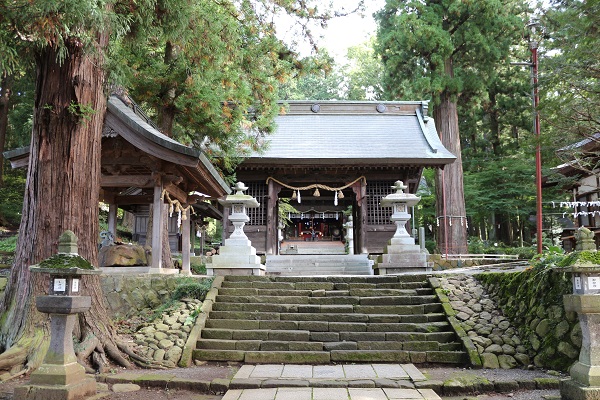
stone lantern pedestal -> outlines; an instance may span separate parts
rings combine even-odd
[[[258,200],[249,195],[242,194],[248,188],[241,182],[239,182],[233,187],[235,194],[229,195],[224,199],[219,200],[220,204],[230,209],[229,221],[233,224],[234,230],[228,239],[226,239],[224,245],[220,247],[218,255],[212,256],[212,263],[207,265],[207,275],[265,275],[265,266],[261,264],[260,258],[256,253],[256,249],[252,246],[250,241],[243,230],[245,223],[249,221],[247,213],[247,208],[255,208],[259,206]]]
[[[84,399],[96,393],[96,383],[94,379],[86,376],[84,367],[78,363],[74,350],[72,333],[76,320],[77,314],[87,311],[91,306],[91,297],[82,295],[80,283],[83,275],[99,274],[100,270],[95,270],[89,263],[78,255],[75,235],[68,230],[60,238],[58,254],[29,268],[34,273],[46,273],[50,275],[50,286],[48,295],[36,297],[36,307],[41,312],[50,314],[51,323],[50,344],[41,366],[31,374],[29,384],[15,388],[15,399],[34,400],[73,400]]]
[[[582,333],[582,344],[578,361],[569,370],[571,378],[560,382],[561,399],[572,400],[593,400],[600,399],[600,265],[596,265],[586,261],[580,261],[568,269],[572,273],[573,287],[573,294],[564,296],[565,311],[575,311],[578,315]]]
[[[409,193],[403,193],[407,188],[402,181],[396,181],[392,188],[397,191],[385,197],[381,200],[381,207],[391,207],[393,211],[390,219],[396,224],[396,231],[384,249],[384,253],[378,257],[374,265],[375,274],[381,275],[428,270],[427,265],[427,253],[421,251],[420,246],[415,244],[414,238],[409,235],[406,229],[406,224],[410,219],[408,208],[414,206],[420,201],[420,197]]]

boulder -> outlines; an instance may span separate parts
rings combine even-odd
[[[99,252],[98,258],[100,267],[115,267],[144,266],[148,265],[148,261],[146,251],[143,246],[126,244],[116,244],[114,245],[102,247]]]

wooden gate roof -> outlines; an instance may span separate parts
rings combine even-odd
[[[134,103],[113,95],[109,98],[103,131],[101,175],[101,186],[105,192],[121,193],[128,188],[150,188],[154,186],[153,176],[158,173],[167,176],[166,189],[182,202],[187,202],[187,193],[196,191],[213,198],[218,198],[232,191],[207,158],[201,151],[184,145],[162,134],[139,110]],[[29,154],[29,146],[3,153],[14,168],[27,166]],[[148,199],[138,199],[136,203],[140,201],[149,203]]]

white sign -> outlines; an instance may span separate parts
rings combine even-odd
[[[581,277],[577,276],[575,277],[574,278],[574,285],[576,290],[580,290],[582,288],[581,283]]]
[[[589,278],[588,276],[588,285],[589,289],[600,289],[600,277],[594,277],[590,276]]]
[[[72,284],[72,292],[78,292],[79,290],[79,279],[73,279]]]
[[[53,288],[54,292],[65,292],[66,290],[66,279],[62,278],[64,279],[54,279],[54,286]]]

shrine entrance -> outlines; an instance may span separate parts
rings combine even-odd
[[[436,132],[434,122],[428,115],[428,102],[382,102],[290,101],[282,107],[282,113],[276,119],[277,130],[264,138],[265,146],[245,159],[236,169],[236,177],[249,188],[247,193],[257,199],[261,206],[250,211],[246,232],[258,254],[265,255],[268,262],[280,254],[285,260],[308,250],[315,254],[338,254],[346,240],[344,225],[352,214],[353,249],[348,249],[349,255],[373,256],[384,252],[385,246],[396,230],[390,219],[391,210],[380,207],[380,200],[391,192],[394,181],[401,180],[408,186],[407,193],[416,193],[424,167],[440,168],[454,161],[455,157],[443,147]],[[282,209],[290,223],[283,227]],[[296,210],[285,210],[284,201]],[[315,262],[321,263],[325,256]]]
[[[282,239],[280,243],[280,254],[346,254],[345,241],[345,233],[343,228],[344,214],[339,211],[332,211],[328,210],[321,212],[312,209],[289,215],[289,224],[282,231]]]

